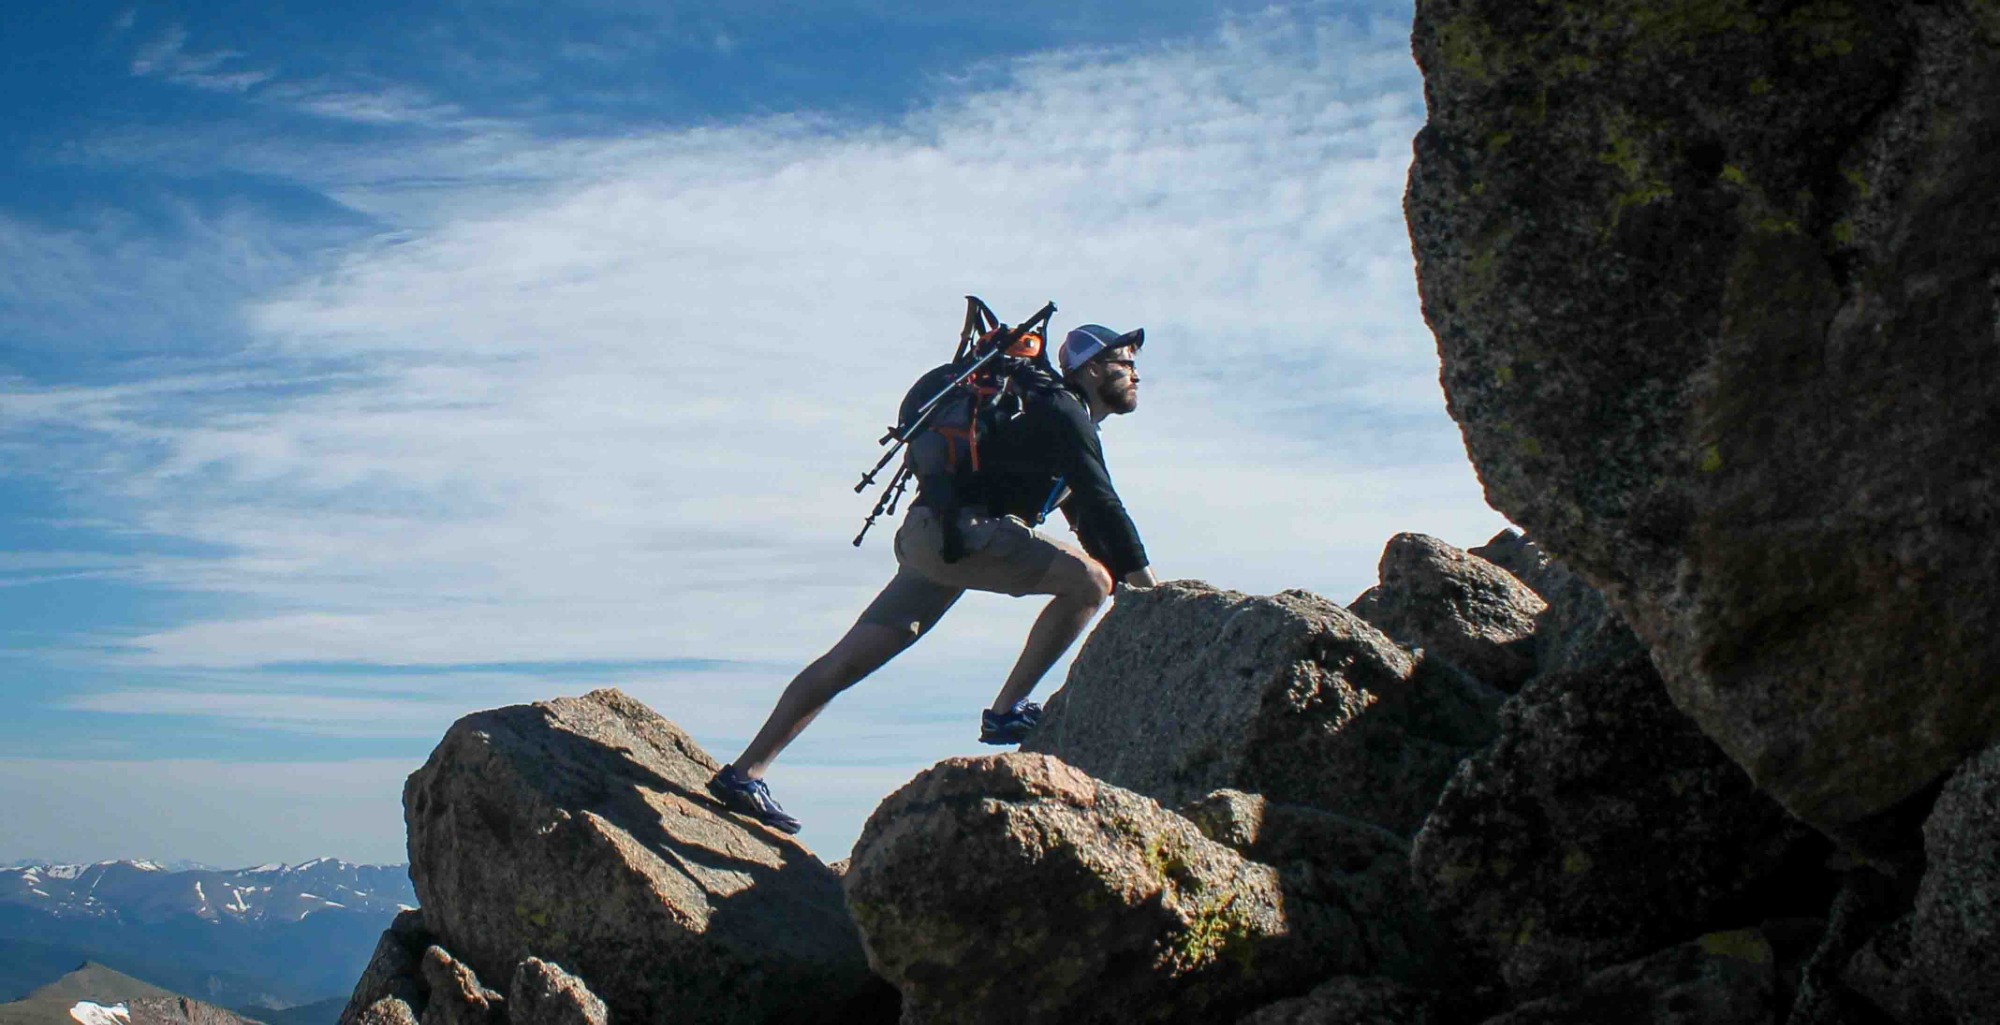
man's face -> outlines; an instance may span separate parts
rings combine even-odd
[[[1137,351],[1133,346],[1124,346],[1104,353],[1092,361],[1089,367],[1095,393],[1102,405],[1113,413],[1122,414],[1134,411],[1138,404],[1138,387],[1140,379],[1135,362]]]

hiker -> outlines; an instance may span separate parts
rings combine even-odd
[[[1028,633],[1023,650],[992,704],[981,716],[981,743],[1017,745],[1033,730],[1042,708],[1027,698],[1041,678],[1081,634],[1117,583],[1146,588],[1156,583],[1140,538],[1105,469],[1097,424],[1107,416],[1136,410],[1140,378],[1134,362],[1144,341],[1143,328],[1122,334],[1095,324],[1069,331],[1059,353],[1061,377],[1024,390],[1022,413],[979,442],[972,488],[980,501],[964,503],[948,518],[953,499],[932,492],[955,490],[919,479],[919,492],[894,540],[899,571],[839,641],[792,680],[764,725],[734,762],[721,768],[708,787],[726,806],[786,833],[797,833],[801,824],[774,800],[762,777],[772,761],[838,693],[872,673],[928,632],[968,588],[1005,594],[1053,596]],[[1033,529],[1053,506],[1062,509],[1081,543],[1081,549]],[[951,377],[946,366],[918,383],[911,399],[933,392]]]

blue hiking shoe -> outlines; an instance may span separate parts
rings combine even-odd
[[[772,796],[768,786],[763,780],[745,776],[730,765],[726,765],[708,782],[708,790],[729,810],[746,815],[785,834],[797,834],[801,827],[800,821],[784,811]]]
[[[980,743],[994,745],[1016,745],[1024,741],[1038,723],[1042,710],[1039,704],[1024,700],[1016,703],[1008,712],[1000,713],[988,709],[982,712]]]

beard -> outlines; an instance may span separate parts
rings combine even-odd
[[[1137,387],[1122,380],[1113,382],[1109,381],[1100,384],[1097,390],[1097,397],[1104,408],[1115,414],[1126,414],[1134,411],[1138,404]]]

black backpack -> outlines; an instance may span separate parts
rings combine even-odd
[[[967,315],[954,359],[922,375],[908,392],[900,406],[897,422],[877,443],[893,446],[854,488],[857,493],[865,489],[898,452],[907,447],[907,455],[853,542],[858,547],[875,520],[885,513],[892,514],[911,477],[916,477],[927,504],[937,510],[944,525],[944,561],[955,562],[964,553],[957,527],[958,509],[984,500],[980,489],[981,445],[1023,412],[1032,394],[1061,384],[1047,357],[1045,339],[1047,321],[1057,309],[1052,301],[1018,327],[1002,324],[982,300],[967,295]]]

